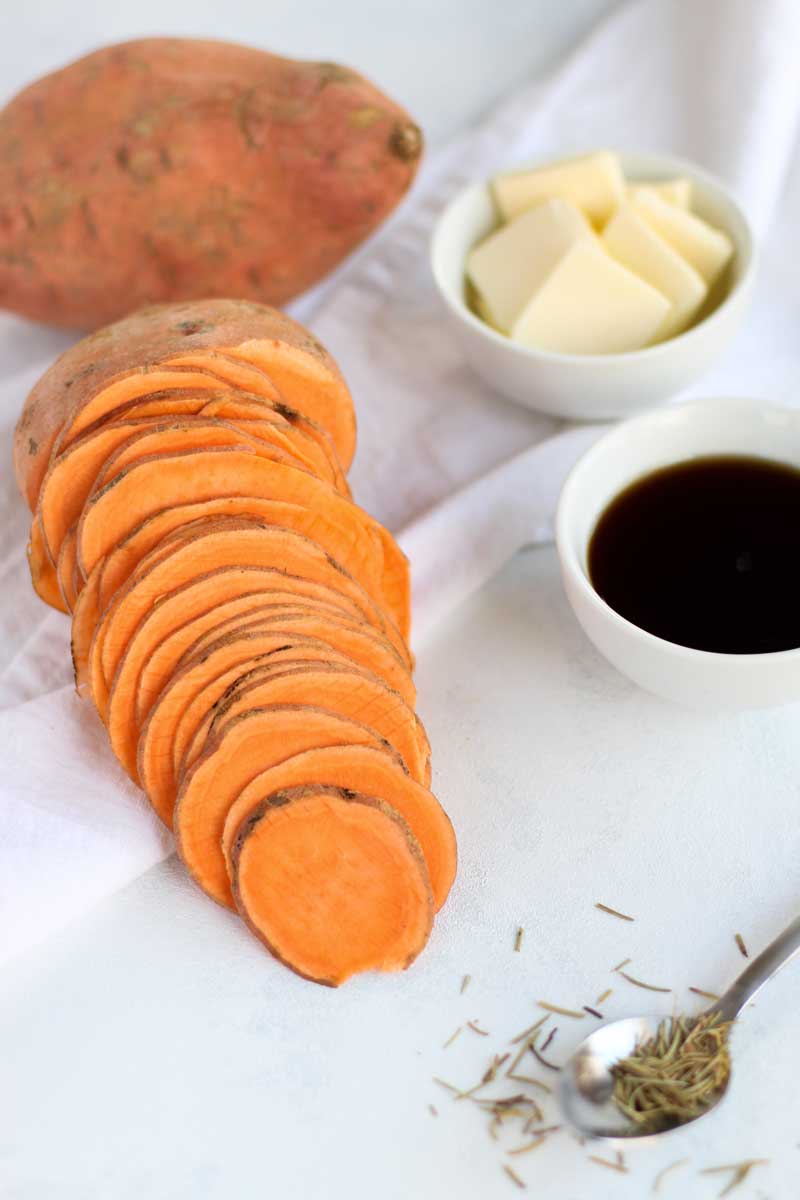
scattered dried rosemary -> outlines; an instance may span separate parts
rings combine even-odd
[[[636,919],[602,903],[596,902],[595,908],[618,918],[629,922],[633,922]]]
[[[720,999],[720,995],[692,986],[687,989],[692,993],[709,1000],[716,1001]]]
[[[726,1086],[730,1071],[728,1040],[731,1023],[722,1021],[718,1014],[707,1014],[697,1018],[667,1018],[661,1022],[654,1037],[638,1045],[632,1054],[615,1065],[612,1072],[615,1079],[613,1098],[619,1110],[646,1132],[656,1132],[675,1127],[695,1118],[711,1107]]]
[[[661,1184],[667,1176],[673,1171],[689,1163],[689,1158],[683,1158],[672,1162],[658,1172],[653,1182],[652,1191],[655,1194],[659,1193]]]
[[[750,957],[741,934],[736,932],[735,937],[736,943],[742,955],[746,958]]]
[[[598,1156],[590,1155],[589,1160],[597,1164],[620,1173],[628,1173],[628,1168],[622,1163],[618,1161],[611,1161]]]
[[[750,1172],[755,1166],[767,1164],[769,1160],[761,1159],[752,1159],[738,1163],[725,1165],[701,1170],[699,1174],[714,1174],[731,1172],[731,1179],[719,1194],[719,1197],[724,1197],[746,1180]]]
[[[670,993],[672,989],[647,983],[618,968],[617,973],[628,982],[640,988],[652,991],[664,993]]]
[[[521,949],[524,931],[523,927],[518,927],[515,938],[514,949],[515,952],[519,952]]]
[[[583,1019],[584,1012],[570,1009],[555,1005],[539,1000],[538,1006],[549,1013],[554,1014],[561,1015],[577,1019]]]

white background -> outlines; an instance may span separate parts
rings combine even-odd
[[[681,1006],[689,1003],[687,985],[720,989],[743,964],[732,941],[736,929],[759,948],[794,915],[799,856],[797,710],[737,719],[691,717],[638,693],[598,660],[566,611],[551,550],[524,554],[420,648],[420,707],[434,745],[435,783],[460,833],[461,878],[422,960],[404,978],[362,979],[335,993],[295,980],[268,958],[234,920],[190,888],[174,861],[155,870],[52,941],[0,973],[0,1197],[4,1200],[209,1200],[262,1198],[499,1198],[515,1195],[479,1113],[436,1090],[431,1075],[472,1083],[492,1052],[535,1017],[537,998],[578,1007],[614,983],[608,1016],[652,1007],[651,997],[612,980],[608,967],[630,954],[641,977],[674,987]],[[144,33],[206,34],[244,40],[287,54],[342,60],[361,68],[411,109],[435,143],[480,114],[495,98],[556,60],[609,4],[586,0],[375,4],[146,2],[116,12],[110,4],[28,4],[4,19],[0,60],[5,91],[103,41]],[[674,1197],[716,1196],[721,1178],[696,1175],[699,1168],[752,1156],[771,1159],[736,1196],[795,1198],[800,1178],[795,1078],[800,1065],[795,968],[788,969],[749,1013],[737,1038],[733,1094],[718,1114],[666,1144],[629,1152],[630,1175],[606,1172],[566,1135],[515,1164],[532,1194],[566,1200],[644,1197],[658,1168],[686,1155],[691,1159],[663,1193]],[[448,1052],[440,1046],[456,1026],[474,1016],[493,1033],[488,1040],[464,1033]],[[593,910],[597,899],[637,914],[628,926]],[[553,1050],[567,1051],[580,1032],[563,1020]],[[724,860],[714,853],[720,825],[727,829]],[[516,925],[527,929],[521,954],[512,951]],[[463,998],[458,985],[467,971],[474,979]]]

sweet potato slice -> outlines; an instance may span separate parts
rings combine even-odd
[[[38,511],[47,550],[54,562],[57,558],[61,544],[71,526],[78,521],[85,503],[96,481],[107,477],[111,466],[116,465],[115,475],[135,458],[160,452],[144,434],[165,436],[171,431],[170,445],[187,446],[186,436],[195,429],[199,435],[194,444],[242,444],[250,446],[263,442],[283,452],[299,467],[334,482],[329,466],[317,444],[308,439],[311,450],[300,443],[300,436],[281,418],[269,410],[270,416],[262,420],[247,419],[233,424],[204,410],[198,415],[167,418],[151,416],[129,417],[104,424],[84,434],[52,462],[41,488]],[[218,440],[208,440],[212,434],[219,434]],[[120,453],[127,446],[127,454]]]
[[[338,369],[331,370],[331,360],[308,352],[309,347],[281,339],[271,340],[253,339],[235,346],[219,347],[214,353],[195,352],[170,358],[166,363],[194,368],[200,366],[212,370],[230,382],[253,391],[260,391],[259,377],[265,376],[278,390],[288,404],[312,418],[329,431],[345,471],[350,468],[355,451],[356,431],[355,413],[349,391]]]
[[[333,405],[352,412],[343,427],[354,425],[350,395],[333,358],[302,326],[277,310],[243,301],[216,299],[144,308],[82,340],[62,354],[31,391],[16,430],[14,464],[19,487],[33,512],[53,447],[62,447],[114,407],[161,387],[219,387],[219,379],[201,370],[162,366],[170,358],[242,347],[246,356],[255,341],[276,367],[293,360],[295,372],[287,367],[280,378],[291,387],[276,386],[266,374],[255,372],[252,391],[262,392],[314,417],[316,413],[299,401],[313,390],[312,383],[326,386]],[[342,443],[340,457],[345,470],[350,464],[354,440],[350,431]],[[314,360],[317,378],[307,361]]]
[[[432,896],[422,853],[406,822],[384,801],[345,789],[316,785],[278,791],[264,798],[241,825],[232,848],[233,888],[237,907],[249,927],[274,956],[305,978],[336,987],[354,975],[369,970],[392,971],[406,969],[426,944],[432,924]]]
[[[60,590],[56,568],[47,554],[41,524],[35,514],[31,526],[27,555],[32,584],[37,595],[50,606],[63,612],[70,612]]]
[[[73,612],[77,603],[79,578],[77,558],[77,529],[74,525],[62,542],[57,561],[56,572],[61,595],[67,610]]]
[[[236,516],[249,517],[258,514],[263,520],[288,527],[299,522],[301,517],[300,506],[254,498],[232,496],[164,510],[139,525],[94,567],[78,599],[73,616],[72,648],[78,687],[88,682],[86,674],[90,644],[101,615],[116,593],[128,580],[139,564],[167,539],[162,552],[169,553],[173,550],[172,535],[188,536],[197,520],[212,517]]]
[[[412,777],[419,782],[427,781],[428,749],[424,735],[420,736],[414,711],[394,692],[375,676],[361,667],[319,663],[294,666],[290,663],[273,664],[268,662],[254,668],[235,681],[211,709],[197,730],[184,758],[184,767],[188,768],[200,754],[207,739],[228,720],[249,708],[289,704],[317,704],[340,715],[363,722],[373,729],[396,750]]]
[[[296,435],[304,440],[304,444],[311,442],[328,464],[334,486],[346,496],[351,496],[345,473],[331,436],[325,428],[306,414],[299,412],[283,401],[275,401],[230,389],[225,396],[208,402],[201,411],[205,415],[213,415],[237,421],[246,417],[257,419],[257,407],[268,408],[287,422]],[[321,472],[321,477],[328,477]]]
[[[158,546],[154,552],[155,561],[151,563],[145,558],[109,606],[96,630],[91,649],[89,666],[92,694],[102,716],[107,705],[108,689],[134,630],[143,618],[159,616],[163,633],[174,627],[174,616],[168,625],[163,617],[165,596],[183,584],[220,567],[271,567],[327,585],[359,603],[362,594],[354,582],[317,543],[293,530],[242,518],[219,518],[212,521],[201,521],[181,531],[168,546]],[[184,619],[190,619],[193,613],[184,612]]]
[[[229,810],[223,831],[222,846],[230,876],[232,872],[231,849],[237,831],[242,822],[263,798],[277,791],[308,784],[326,784],[380,797],[404,818],[418,841],[427,865],[436,909],[440,910],[446,900],[455,878],[457,862],[457,845],[451,822],[433,793],[413,780],[384,753],[368,746],[352,745],[314,749],[293,757],[258,775],[245,787]]]
[[[276,706],[269,708],[247,710],[223,725],[182,781],[174,810],[174,826],[178,851],[193,877],[206,893],[223,905],[234,907],[221,842],[227,812],[243,788],[260,772],[288,757],[316,747],[339,744],[363,744],[382,747],[389,753],[392,749],[370,727],[315,706]]]
[[[416,690],[409,670],[399,657],[391,643],[378,631],[361,620],[343,616],[334,618],[312,610],[299,598],[291,624],[300,634],[327,642],[356,662],[371,671],[401,695],[412,708],[415,704]],[[199,636],[197,640],[185,653],[180,665],[206,653],[221,639],[232,634],[242,634],[280,626],[283,618],[280,613],[259,613],[229,620]]]
[[[338,541],[326,547],[359,581],[378,604],[386,604],[381,583],[385,553],[375,521],[331,487],[306,472],[286,464],[270,461],[247,449],[228,447],[152,456],[138,460],[102,486],[85,504],[78,531],[78,553],[82,572],[86,578],[94,565],[133,529],[155,513],[182,505],[239,495],[256,496],[303,505],[312,515],[312,524],[301,531],[314,538],[314,521],[325,522],[326,536],[333,525],[340,529]]]
[[[215,379],[218,388],[199,391],[173,389],[129,401],[112,409],[85,430],[91,433],[107,422],[144,417],[201,415],[216,417],[230,421],[266,419],[276,417],[288,423],[295,435],[302,439],[307,450],[309,441],[328,464],[328,470],[337,489],[349,497],[350,491],[346,476],[331,438],[325,429],[306,415],[298,412],[282,400],[233,389],[220,379]]]
[[[177,780],[181,774],[187,750],[206,715],[221,693],[216,692],[216,679],[233,667],[236,672],[226,681],[225,688],[246,671],[266,648],[271,649],[277,636],[287,645],[327,645],[330,651],[329,661],[336,661],[340,655],[362,666],[384,666],[392,659],[376,659],[375,647],[365,640],[359,641],[348,623],[325,620],[315,613],[298,614],[292,617],[275,617],[261,623],[231,629],[214,640],[200,639],[204,646],[187,653],[175,669],[173,681],[187,676],[191,682],[178,694],[181,705],[197,678],[211,681],[207,691],[201,688],[187,700],[176,722],[172,745],[173,777]],[[414,689],[410,676],[404,675],[398,681],[404,689],[404,697],[413,707]],[[385,680],[386,675],[376,671]]]
[[[312,595],[313,584],[303,589],[282,589],[276,584],[274,589],[247,593],[213,605],[208,610],[177,626],[148,656],[141,667],[135,689],[134,711],[137,723],[142,723],[155,700],[165,685],[175,667],[190,647],[203,635],[220,630],[232,620],[245,621],[254,620],[264,614],[283,612],[298,609],[302,612],[313,611],[323,620],[329,618],[348,620],[353,618],[353,611],[335,602],[335,593],[330,594],[319,584]],[[120,679],[131,647],[130,644],[115,677],[115,685]]]
[[[234,597],[175,629],[153,647],[151,637],[154,626],[146,620],[135,632],[127,646],[111,685],[104,716],[111,745],[119,760],[134,781],[138,782],[136,758],[140,727],[159,693],[168,681],[184,652],[197,637],[197,627],[213,628],[215,620],[223,620],[227,612],[234,612],[238,609],[242,619],[253,599]],[[317,612],[322,621],[334,619],[340,610],[305,597],[307,609],[299,609],[301,615],[310,609]],[[272,603],[272,610],[281,615],[282,623],[288,627],[294,611],[284,604]],[[151,668],[143,684],[143,668]]]
[[[202,718],[231,685],[245,671],[262,662],[292,660],[336,662],[347,663],[347,658],[323,642],[277,630],[272,632],[229,637],[217,649],[182,667],[173,675],[154,703],[142,725],[137,752],[137,776],[153,807],[166,826],[171,828],[179,775],[176,765],[182,761],[185,748]]]
[[[301,530],[309,527],[309,511],[295,504],[264,500],[259,497],[222,497],[216,500],[164,510],[140,525],[93,569],[87,585],[81,592],[74,610],[72,646],[76,682],[80,688],[88,682],[88,660],[90,644],[101,615],[117,591],[125,584],[139,564],[165,540],[164,552],[171,552],[170,536],[188,537],[196,527],[195,522],[202,518],[227,516],[256,517],[263,521]],[[337,578],[346,586],[338,587],[328,599],[362,614],[370,624],[385,634],[401,659],[410,666],[410,653],[404,640],[388,618],[377,607],[359,585],[341,569]],[[327,536],[327,518],[324,514],[312,523],[315,533],[325,534],[325,542],[334,542],[336,531]]]

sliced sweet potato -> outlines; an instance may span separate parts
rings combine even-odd
[[[152,642],[153,631],[160,633],[164,625],[145,620],[132,636],[118,667],[110,688],[104,716],[111,745],[119,760],[134,781],[138,782],[136,759],[140,728],[158,694],[166,684],[185,651],[196,638],[198,628],[213,629],[215,620],[224,620],[227,613],[239,611],[240,619],[246,619],[247,606],[253,604],[253,598],[234,597],[175,629],[154,646]],[[322,621],[334,620],[342,611],[307,597],[306,608],[298,610],[299,616],[314,610]],[[289,629],[294,610],[274,601],[270,609],[281,617],[281,624]],[[142,676],[144,667],[150,668],[143,686]]]
[[[199,722],[233,682],[254,665],[269,661],[277,662],[298,659],[345,663],[349,660],[326,643],[277,630],[269,633],[250,634],[224,639],[224,644],[177,670],[155,701],[142,725],[137,752],[137,774],[141,785],[164,824],[171,828],[179,775],[178,766]]]
[[[73,612],[77,603],[79,578],[77,555],[77,527],[74,525],[62,542],[59,552],[56,567],[56,572],[61,596],[68,612]]]
[[[428,748],[424,736],[419,735],[416,716],[400,696],[375,676],[361,667],[319,663],[294,666],[290,663],[275,664],[267,662],[254,668],[235,681],[213,706],[198,728],[184,758],[184,769],[188,769],[200,755],[207,739],[229,719],[250,708],[297,704],[302,705],[317,704],[329,711],[367,724],[397,751],[413,779],[421,783],[427,781]]]
[[[298,436],[313,443],[318,451],[328,463],[334,485],[346,496],[351,496],[345,473],[332,438],[326,429],[307,414],[298,411],[283,401],[277,401],[229,389],[225,398],[221,398],[210,401],[201,410],[204,415],[215,415],[230,420],[241,420],[247,415],[254,419],[257,415],[257,406],[268,407],[287,422]]]
[[[286,528],[307,529],[311,520],[308,510],[296,505],[248,497],[223,497],[216,500],[168,509],[151,518],[136,529],[93,569],[87,585],[81,592],[74,610],[72,646],[76,682],[80,688],[88,682],[88,660],[90,644],[101,615],[116,593],[127,581],[143,559],[172,534],[181,537],[187,536],[200,518],[234,515],[245,517],[254,516]],[[376,629],[384,633],[404,662],[410,666],[410,654],[404,640],[389,620],[354,580],[347,578],[347,573],[340,569],[339,575],[343,584],[328,599],[362,614]],[[311,523],[315,532],[325,533],[325,539],[330,545],[337,535],[335,529],[329,538],[326,532],[327,520],[325,514]],[[163,552],[171,552],[172,544],[168,539]]]
[[[285,526],[299,520],[300,506],[248,497],[223,497],[218,500],[178,507],[160,512],[137,527],[94,567],[78,599],[73,616],[72,645],[76,682],[80,688],[89,681],[87,676],[89,647],[102,614],[117,592],[128,580],[140,563],[167,539],[163,552],[170,553],[174,548],[171,535],[181,535],[198,520],[213,516],[252,516],[254,508],[264,520]]]
[[[47,554],[40,521],[35,515],[31,525],[29,544],[27,548],[27,554],[32,583],[35,591],[43,601],[52,607],[64,612],[70,612],[61,593],[56,568]]]
[[[314,612],[323,620],[327,618],[346,620],[354,618],[352,610],[335,602],[335,594],[319,585],[307,584],[298,588],[280,588],[277,582],[275,588],[252,592],[217,603],[192,619],[177,626],[148,656],[141,667],[136,685],[133,707],[137,723],[141,724],[178,663],[198,638],[210,632],[216,633],[233,620],[252,621],[261,616],[289,611]],[[113,683],[120,681],[131,648],[130,643]]]
[[[139,417],[197,415],[214,416],[231,421],[263,419],[272,415],[286,421],[297,436],[313,443],[317,450],[329,464],[329,471],[338,490],[350,497],[349,485],[331,437],[325,429],[305,414],[298,412],[282,400],[233,389],[222,380],[215,378],[216,388],[195,392],[185,389],[161,392],[119,405],[94,422],[85,432],[91,432],[108,422]]]
[[[278,791],[264,798],[239,827],[232,851],[233,889],[237,908],[252,931],[263,941],[272,954],[302,977],[335,987],[357,973],[371,970],[392,971],[406,969],[424,947],[432,925],[432,901],[430,885],[420,847],[403,818],[382,800],[343,788],[314,785]]]
[[[169,444],[185,446],[185,439],[178,436],[196,430],[199,435],[193,444],[244,444],[250,446],[262,441],[281,450],[297,465],[334,483],[331,467],[317,444],[306,437],[307,445],[300,442],[301,435],[272,410],[266,410],[269,416],[261,420],[248,419],[234,424],[211,414],[215,411],[209,406],[208,416],[205,409],[195,416],[160,417],[152,416],[129,417],[104,424],[85,433],[51,463],[40,492],[38,513],[47,550],[52,560],[56,560],[63,540],[71,526],[78,521],[83,507],[96,481],[107,477],[112,464],[117,466],[114,475],[136,458],[158,452],[152,441],[152,435],[175,431]],[[219,433],[218,441],[209,441],[210,433]],[[143,434],[151,434],[151,439],[141,438]],[[119,453],[126,446],[127,454]]]
[[[288,404],[312,418],[329,431],[345,470],[349,469],[355,452],[356,425],[352,399],[339,371],[330,369],[331,361],[321,346],[322,355],[309,355],[307,347],[285,339],[268,340],[255,338],[236,346],[220,347],[213,353],[194,352],[165,360],[171,365],[182,365],[193,369],[198,366],[212,370],[226,380],[248,390],[260,391],[265,376],[278,390]]]
[[[163,611],[163,598],[178,587],[218,567],[267,566],[325,584],[359,602],[363,594],[354,582],[316,542],[290,529],[243,518],[219,518],[183,527],[168,545],[161,545],[153,551],[154,561],[143,560],[106,610],[93,638],[89,665],[92,694],[102,716],[107,705],[108,689],[130,639],[140,621]],[[174,626],[174,618],[162,624],[164,633]],[[189,619],[194,613],[186,613],[184,619]]]
[[[230,875],[232,874],[231,849],[237,831],[242,822],[263,798],[277,791],[306,784],[326,784],[380,797],[405,819],[417,840],[427,864],[436,911],[444,905],[455,878],[457,862],[457,846],[452,824],[436,797],[427,789],[416,782],[383,752],[368,746],[341,745],[307,751],[284,761],[257,776],[245,787],[229,810],[223,832],[222,847]]]
[[[349,468],[354,447],[352,400],[334,360],[304,328],[284,314],[267,307],[246,302],[220,299],[145,308],[94,333],[63,353],[29,394],[15,434],[14,461],[18,485],[33,512],[53,448],[59,449],[115,407],[159,388],[219,386],[219,378],[197,370],[161,366],[166,360],[196,352],[243,349],[246,356],[252,353],[254,340],[262,357],[258,365],[274,361],[280,384],[264,383],[265,394],[317,419],[318,404],[301,402],[318,386],[326,385],[330,403],[351,413],[337,422],[346,433],[334,439],[344,468]],[[315,363],[318,375],[315,379],[309,359]],[[323,419],[320,423],[333,434],[331,427]],[[250,389],[261,393],[260,385]]]
[[[227,812],[241,791],[258,773],[294,755],[321,746],[344,744],[364,744],[384,749],[393,756],[392,748],[366,725],[316,706],[281,706],[245,710],[223,725],[182,780],[174,810],[174,826],[178,852],[199,885],[222,905],[234,907],[221,842]]]
[[[299,598],[291,626],[304,636],[312,637],[326,642],[375,674],[401,695],[412,708],[415,704],[416,690],[409,670],[399,657],[391,643],[377,630],[360,620],[345,616],[333,618],[312,610]],[[223,622],[198,637],[196,642],[186,651],[179,666],[207,653],[224,637],[279,627],[283,618],[281,613],[258,613]]]
[[[240,495],[302,504],[312,515],[312,524],[301,531],[314,538],[314,521],[325,522],[327,536],[332,527],[339,526],[339,539],[325,547],[352,572],[378,604],[385,604],[382,588],[384,553],[376,522],[329,485],[292,466],[262,458],[251,449],[228,447],[149,456],[134,462],[98,490],[85,504],[78,531],[78,553],[82,572],[86,578],[94,565],[133,529],[155,513],[187,504]]]

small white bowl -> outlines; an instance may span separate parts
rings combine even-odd
[[[563,418],[599,420],[629,416],[659,404],[687,387],[721,355],[735,335],[748,303],[755,271],[755,253],[752,235],[744,214],[723,184],[691,163],[663,155],[620,154],[626,179],[639,182],[681,176],[689,177],[693,185],[693,211],[728,233],[735,247],[726,297],[704,320],[681,335],[643,350],[606,355],[559,354],[520,345],[492,329],[472,312],[465,301],[465,265],[470,249],[496,226],[496,215],[488,183],[476,183],[456,195],[439,217],[431,242],[431,267],[455,333],[471,366],[493,389],[531,409]]]
[[[690,402],[666,408],[626,421],[601,438],[575,465],[562,490],[556,519],[556,540],[565,590],[576,616],[591,641],[618,670],[650,692],[690,708],[706,710],[739,710],[767,707],[800,699],[800,649],[758,654],[731,654],[701,651],[673,643],[646,632],[620,615],[601,598],[589,581],[587,551],[596,523],[610,501],[635,480],[669,464],[693,458],[728,454],[760,457],[800,467],[800,411],[749,400],[721,399]]]

